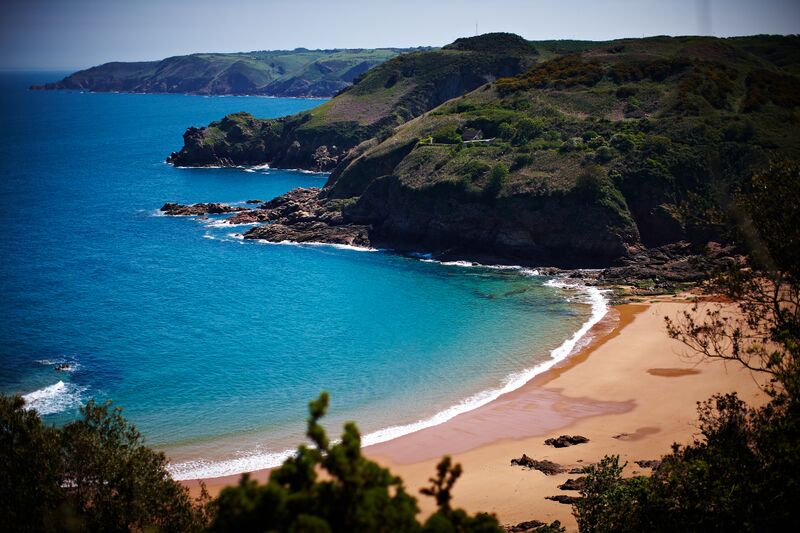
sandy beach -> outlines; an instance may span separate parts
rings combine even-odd
[[[655,459],[668,452],[673,442],[688,442],[696,432],[696,404],[717,392],[737,391],[746,402],[762,402],[764,398],[750,372],[734,364],[697,359],[681,344],[666,337],[664,317],[675,317],[692,306],[684,299],[663,298],[656,301],[615,306],[590,332],[592,342],[555,368],[539,376],[521,388],[471,412],[464,413],[446,423],[364,449],[365,454],[387,466],[404,479],[407,488],[414,492],[426,484],[442,454],[449,454],[464,467],[464,474],[455,487],[454,503],[470,511],[495,512],[503,525],[534,519],[545,521],[559,520],[570,530],[577,529],[570,507],[544,498],[553,494],[578,495],[573,491],[561,491],[556,487],[577,474],[546,476],[540,472],[510,465],[510,460],[525,454],[535,459],[547,459],[571,469],[596,461],[607,454],[619,454],[629,474],[650,472],[633,461]],[[544,439],[564,434],[586,436],[591,442],[559,449],[544,445]],[[230,476],[206,481],[212,496],[225,486],[236,482],[239,476]],[[419,497],[420,506],[425,514],[433,510],[431,498]],[[269,471],[254,472],[256,479],[265,479]],[[198,483],[190,481],[185,483],[195,492]]]

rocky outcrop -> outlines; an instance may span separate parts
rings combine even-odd
[[[512,459],[511,462],[511,466],[520,466],[531,469],[540,471],[546,475],[556,475],[567,471],[562,466],[548,460],[536,460],[524,454],[520,458]]]
[[[552,496],[548,496],[544,499],[555,501],[559,503],[568,505],[572,505],[579,501],[582,498],[568,495],[556,495]]]
[[[564,531],[560,521],[556,520],[550,523],[550,524],[536,520],[530,520],[513,525],[504,527],[505,531],[509,533],[553,533],[561,531]]]
[[[571,478],[567,479],[567,481],[557,487],[561,490],[580,491],[584,489],[586,485],[586,477],[582,477],[576,478]]]
[[[245,211],[248,209],[241,207],[235,207],[221,203],[200,203],[185,205],[174,203],[165,203],[159,210],[169,216],[197,216],[209,214],[223,214]]]
[[[601,280],[610,283],[622,283],[640,280],[652,280],[655,288],[668,288],[674,283],[699,281],[707,278],[710,272],[735,264],[744,264],[746,258],[738,253],[733,246],[723,246],[712,241],[701,247],[685,241],[674,243],[654,248],[637,247],[620,259],[621,265],[605,269],[601,275]]]
[[[658,469],[661,464],[662,460],[638,460],[634,463],[642,468],[646,468],[654,470]]]
[[[346,223],[339,208],[334,204],[321,200],[319,189],[299,188],[264,204],[252,212],[243,213],[228,220],[232,223],[246,223],[253,221],[268,223],[251,229],[244,234],[244,239],[261,240],[272,242],[317,242],[365,247],[370,246],[369,230],[367,226]]]
[[[605,204],[588,200],[578,191],[545,196],[525,193],[489,197],[466,190],[461,182],[440,182],[425,188],[410,187],[395,175],[374,179],[355,204],[343,212],[351,222],[372,226],[371,237],[374,242],[402,250],[424,250],[446,259],[468,258],[484,262],[547,265],[563,267],[602,267],[627,254],[629,247],[637,242],[636,228],[616,211]]]
[[[589,442],[588,438],[578,435],[573,436],[567,435],[562,435],[558,437],[546,439],[544,442],[545,445],[552,446],[556,448],[562,448],[585,443]]]

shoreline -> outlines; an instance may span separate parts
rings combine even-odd
[[[390,426],[362,436],[362,447],[368,456],[371,449],[378,448],[398,440],[410,438],[416,434],[450,424],[456,419],[485,408],[490,407],[504,397],[520,390],[546,383],[551,379],[551,373],[555,376],[586,358],[592,350],[624,326],[630,319],[620,319],[619,314],[606,298],[603,298],[604,309],[599,319],[593,315],[598,311],[592,303],[593,310],[588,319],[571,337],[566,339],[557,347],[550,351],[551,355],[566,346],[571,348],[559,357],[549,359],[530,368],[521,370],[517,374],[536,372],[519,385],[507,391],[501,387],[480,393],[462,400],[445,411],[456,408],[471,398],[487,392],[499,392],[495,397],[480,405],[454,415],[441,422],[372,443],[364,443],[371,435],[381,433],[399,426]],[[216,494],[224,487],[237,483],[242,474],[249,473],[252,478],[265,481],[273,467],[269,467],[243,472],[203,478],[196,477],[177,480],[194,491],[199,489],[198,481],[203,481],[212,494]],[[550,286],[586,291],[590,289],[598,293],[603,292],[595,287],[563,284],[554,278]],[[406,426],[413,426],[435,418],[442,413],[437,413],[432,416]],[[273,452],[277,456],[289,456],[293,450],[286,450],[281,452]],[[584,345],[580,343],[588,339]],[[543,366],[547,367],[537,372]]]
[[[570,530],[576,529],[570,506],[543,498],[552,495],[578,495],[573,491],[561,491],[556,487],[575,475],[563,474],[548,477],[539,472],[510,466],[510,460],[524,453],[536,459],[547,459],[571,468],[594,462],[607,454],[620,454],[628,475],[650,472],[633,461],[656,459],[669,452],[673,442],[687,443],[695,432],[696,404],[719,392],[737,391],[746,403],[761,403],[765,399],[751,373],[742,368],[722,362],[684,358],[681,344],[666,337],[663,316],[674,316],[692,304],[679,298],[664,298],[652,301],[615,306],[591,329],[592,342],[513,392],[502,395],[486,405],[457,416],[447,422],[378,444],[364,447],[364,454],[402,477],[409,492],[416,495],[420,487],[426,486],[441,455],[450,454],[465,470],[454,491],[454,504],[469,511],[495,512],[503,524],[514,524],[527,520],[560,521]],[[586,444],[558,449],[543,445],[543,439],[564,434],[582,434],[591,440]],[[212,495],[239,480],[239,474],[206,480],[206,486]],[[434,501],[420,496],[418,500],[423,516],[434,510]],[[267,479],[270,469],[254,471],[250,475],[261,482]],[[182,481],[194,495],[200,490],[198,480]]]
[[[570,291],[581,295],[580,304],[590,306],[589,315],[577,330],[550,351],[547,359],[509,374],[497,385],[460,398],[448,407],[416,421],[403,424],[392,424],[362,435],[362,447],[377,446],[446,424],[453,420],[489,405],[506,395],[525,387],[539,376],[547,373],[592,343],[596,335],[593,329],[609,315],[610,303],[605,290],[597,287],[565,282],[557,277],[546,281],[542,285],[561,291]],[[242,466],[258,458],[247,456],[207,462],[193,460],[172,464],[168,467],[177,481],[215,480],[237,478],[246,472],[269,471],[294,454],[295,448],[265,452],[261,462],[276,463],[255,468]],[[504,270],[510,267],[473,264],[458,264],[462,267],[479,267]],[[538,277],[538,271],[529,271],[523,267],[515,266],[514,270]],[[366,248],[359,251],[373,251]],[[345,246],[323,244],[327,246]],[[429,262],[433,260],[420,259]]]

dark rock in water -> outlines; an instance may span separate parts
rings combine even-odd
[[[546,475],[556,475],[564,472],[565,470],[562,466],[548,460],[536,460],[529,457],[524,453],[520,458],[511,460],[511,465],[520,466],[540,471]]]
[[[365,225],[349,224],[345,222],[340,209],[333,203],[321,201],[319,189],[299,188],[265,203],[252,214],[233,217],[229,222],[236,223],[240,220],[253,219],[259,222],[265,221],[270,223],[253,228],[244,234],[244,239],[257,239],[272,242],[317,242],[365,247],[370,246],[369,227]]]
[[[247,204],[259,204],[264,203],[263,200],[255,199],[251,199],[244,202]]]
[[[71,365],[67,363],[60,363],[55,366],[55,371],[67,372],[71,371],[73,369],[72,365]]]
[[[571,505],[582,499],[579,497],[567,495],[556,495],[554,496],[548,496],[544,498],[550,500],[560,503],[564,504]]]
[[[225,219],[225,222],[231,224],[250,224],[270,221],[269,212],[259,209],[254,210],[242,211],[229,218]]]
[[[586,477],[580,477],[574,479],[570,478],[565,482],[557,487],[561,490],[568,490],[579,491],[584,489],[586,484]]]
[[[504,529],[509,533],[552,533],[561,531],[565,531],[561,525],[560,521],[556,520],[549,524],[536,520],[531,520],[529,521],[522,522],[512,526],[505,526]]]
[[[271,242],[324,243],[366,247],[370,244],[367,227],[363,226],[331,226],[321,222],[302,222],[289,225],[274,223],[254,228],[244,234],[244,239],[257,239]]]
[[[221,203],[200,203],[188,205],[184,205],[175,203],[166,203],[159,209],[165,214],[169,216],[193,216],[211,214],[222,214],[244,211],[248,209],[241,207],[234,207]]]
[[[589,442],[588,438],[578,435],[573,436],[567,435],[562,435],[557,438],[550,438],[544,441],[544,445],[552,446],[556,448],[561,448],[584,443]]]
[[[638,460],[634,463],[643,468],[647,468],[655,470],[660,466],[662,460]]]

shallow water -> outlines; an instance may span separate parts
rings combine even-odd
[[[91,398],[115,401],[145,435],[149,443],[168,452],[178,477],[220,475],[273,464],[302,438],[307,402],[325,389],[333,396],[328,423],[336,433],[344,420],[356,420],[370,443],[444,420],[524,381],[605,305],[595,292],[592,307],[583,296],[543,284],[548,280],[529,271],[445,265],[381,252],[367,252],[324,246],[273,245],[241,241],[235,233],[245,231],[212,221],[156,216],[163,202],[266,200],[298,186],[323,186],[326,175],[264,169],[176,169],[162,162],[169,152],[178,148],[186,125],[203,125],[230,112],[245,110],[260,116],[278,116],[314,107],[319,100],[244,97],[102,94],[26,91],[28,85],[58,78],[58,74],[13,74],[0,75],[0,208],[0,292],[0,391],[24,395],[48,422],[61,424],[75,417],[79,405]],[[70,371],[56,371],[58,363],[68,363]]]

